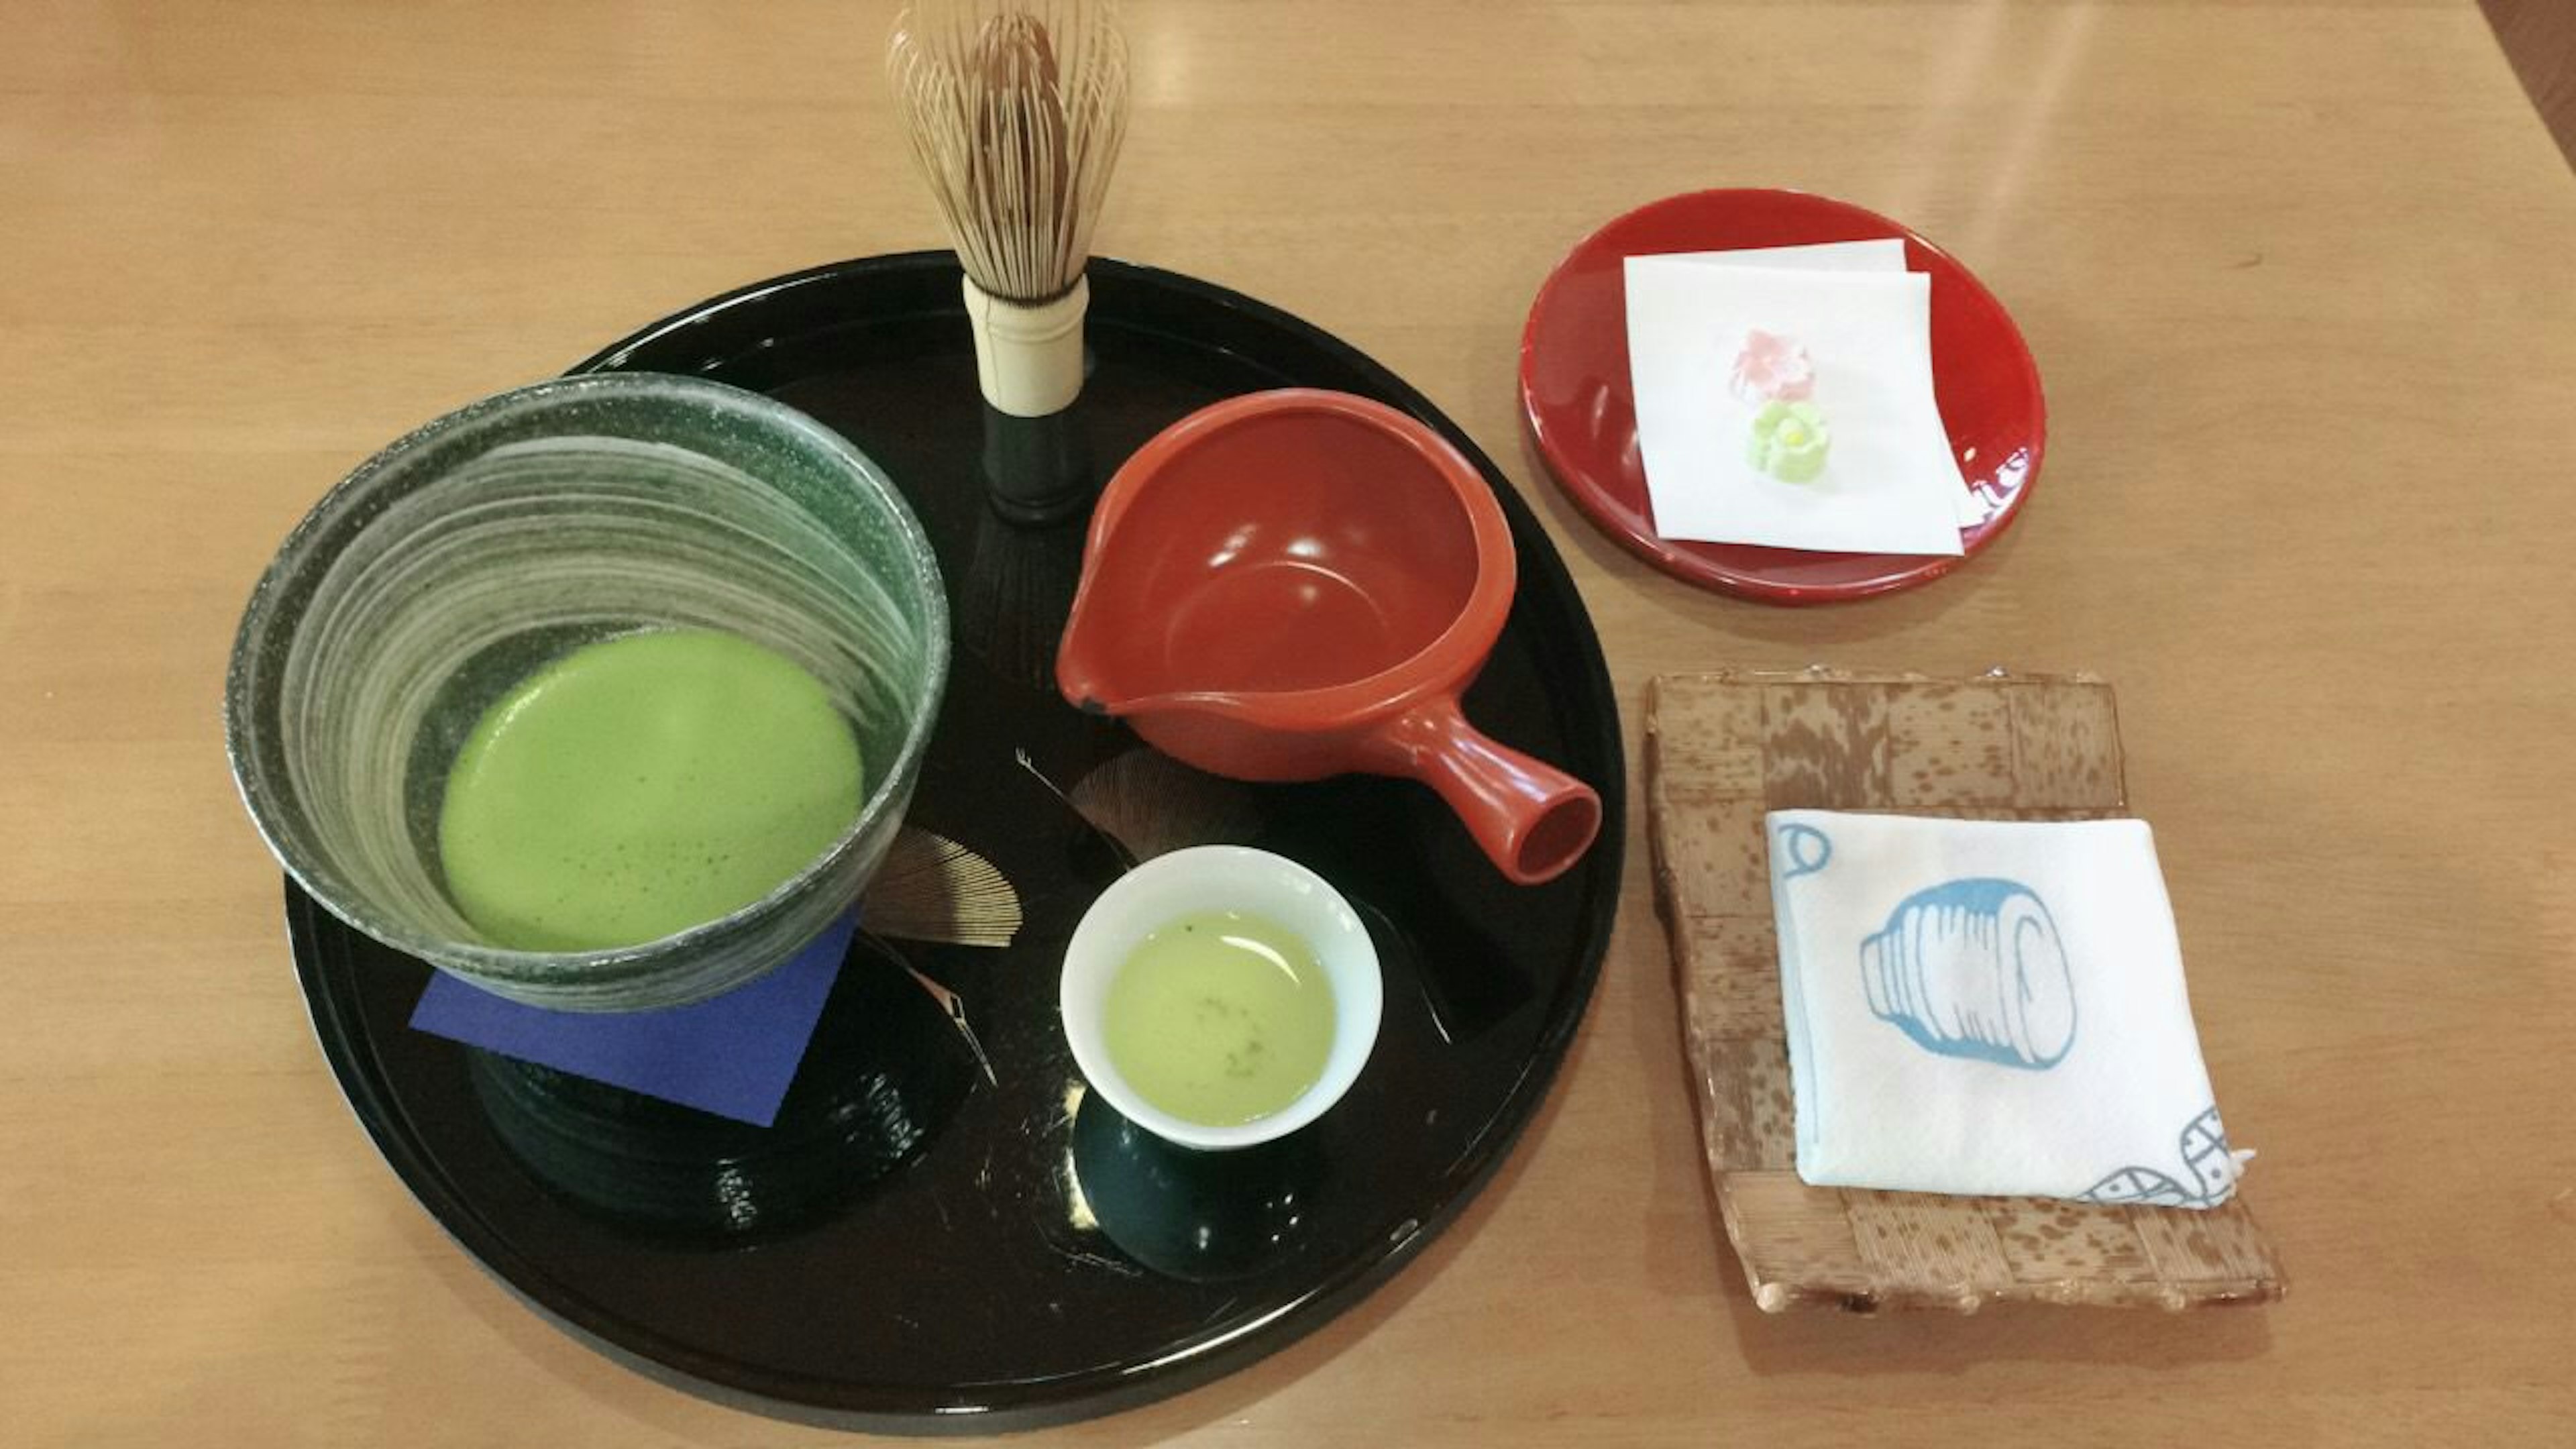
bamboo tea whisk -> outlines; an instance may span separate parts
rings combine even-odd
[[[899,15],[890,41],[888,69],[919,167],[932,188],[962,261],[983,396],[998,410],[1019,417],[1042,417],[1067,408],[1081,388],[1088,247],[1123,137],[1128,109],[1128,53],[1110,0],[915,0]]]

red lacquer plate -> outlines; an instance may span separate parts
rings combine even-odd
[[[1769,603],[1806,604],[1857,599],[1917,586],[1950,571],[1998,537],[2022,508],[2040,473],[2046,410],[2037,369],[2022,336],[2000,303],[1956,260],[1906,227],[1868,210],[1829,198],[1791,191],[1730,188],[1672,196],[1621,215],[1582,241],[1553,271],[1533,303],[1521,346],[1520,377],[1526,424],[1559,488],[1603,531],[1662,571],[1702,587]],[[1628,255],[1738,249],[1902,237],[1909,269],[1928,273],[1936,401],[1967,486],[1985,508],[1984,521],[1962,528],[1963,556],[1919,556],[1824,552],[1664,539],[1655,533],[1636,434],[1625,327],[1623,260]]]

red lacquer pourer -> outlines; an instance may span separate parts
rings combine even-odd
[[[1108,483],[1093,514],[1081,581],[1056,662],[1060,690],[1079,708],[1124,718],[1147,743],[1205,771],[1252,781],[1301,781],[1354,771],[1415,778],[1435,788],[1506,877],[1526,885],[1553,879],[1583,854],[1600,828],[1600,801],[1591,786],[1476,731],[1458,705],[1501,633],[1515,588],[1515,554],[1504,515],[1477,468],[1432,429],[1403,412],[1351,394],[1282,389],[1233,398],[1190,415],[1146,443]]]

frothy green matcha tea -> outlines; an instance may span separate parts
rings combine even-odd
[[[1335,1033],[1336,1009],[1329,981],[1308,942],[1265,917],[1236,911],[1210,911],[1178,918],[1150,934],[1121,965],[1106,998],[1103,1021],[1106,1049],[1115,1069],[1150,1105],[1202,1126],[1234,1126],[1288,1107],[1320,1078]]]
[[[719,632],[674,631],[626,635],[577,649],[525,679],[484,714],[451,768],[440,818],[439,843],[449,892],[464,915],[497,944],[524,950],[583,950],[638,944],[716,919],[769,893],[820,854],[856,820],[862,799],[862,761],[852,729],[810,672],[764,647]]]

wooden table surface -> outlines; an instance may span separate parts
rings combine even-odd
[[[2295,1286],[2277,1308],[2174,1316],[2041,1310],[1877,1319],[1757,1314],[1712,1219],[1634,806],[1625,908],[1593,1009],[1548,1110],[1467,1218],[1360,1309],[1256,1368],[1174,1401],[1049,1436],[1080,1444],[2528,1443],[2576,1423],[2576,658],[2576,188],[2469,0],[1654,4],[1145,1],[1130,7],[1140,99],[1100,250],[1218,279],[1333,329],[1413,379],[1505,462],[1576,570],[1631,712],[1653,673],[1734,665],[2097,670],[2118,684],[2135,806],[2158,826],[2213,1077]],[[466,399],[548,374],[647,319],[751,278],[939,240],[879,78],[886,3],[0,0],[0,962],[0,1440],[21,1444],[823,1444],[832,1436],[714,1408],[600,1359],[527,1314],[446,1241],[370,1149],[323,1068],[286,961],[275,871],[233,795],[220,743],[218,683],[240,604],[277,540],[326,485],[388,438]],[[2053,422],[2045,475],[2023,521],[1968,569],[1925,590],[1857,607],[1784,612],[1699,593],[1650,573],[1596,534],[1526,462],[1517,439],[1514,347],[1530,296],[1563,249],[1610,214],[1669,192],[1723,184],[1791,184],[1901,216],[1969,262],[2018,317],[2045,374]]]

